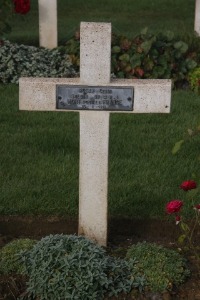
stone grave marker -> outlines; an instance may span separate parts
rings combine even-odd
[[[39,43],[41,47],[43,47],[51,49],[57,47],[57,0],[38,0],[39,18]]]
[[[200,36],[200,0],[196,0],[195,5],[195,23],[194,28],[195,32],[199,35],[197,36]]]
[[[108,154],[109,132],[109,119],[110,113],[170,113],[171,91],[171,80],[147,80],[125,79],[116,79],[110,80],[111,44],[111,23],[90,23],[82,22],[80,32],[80,78],[20,78],[19,83],[19,90],[20,110],[43,111],[58,111],[63,112],[78,111],[80,115],[80,159],[79,182],[79,234],[84,235],[102,245],[106,246],[107,242],[107,198],[108,176]]]

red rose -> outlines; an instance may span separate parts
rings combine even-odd
[[[195,189],[197,186],[196,182],[192,180],[187,180],[189,181],[184,181],[180,186],[180,188],[184,190],[185,191],[192,190],[190,189]]]
[[[181,207],[183,206],[183,202],[180,200],[174,200],[170,201],[168,204],[167,202],[166,208],[166,212],[169,214],[175,213],[180,211]]]
[[[30,0],[13,0],[14,5],[14,9],[15,13],[21,14],[25,14],[29,12],[30,8]]]

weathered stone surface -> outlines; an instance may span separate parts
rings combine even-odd
[[[200,0],[196,0],[195,11],[195,21],[194,28],[197,34],[200,36]]]
[[[128,113],[170,113],[171,93],[171,80],[167,80],[159,79],[155,80],[151,79],[150,80],[128,79],[115,79],[110,82],[106,84],[100,84],[103,86],[116,86],[120,87],[127,86],[134,88],[134,111],[128,111]],[[79,78],[20,78],[19,82],[20,86],[20,109],[25,110],[52,111],[59,111],[56,108],[56,84],[62,85],[81,85],[82,83]],[[67,112],[67,110],[59,110],[63,111]]]
[[[108,158],[109,124],[109,112],[94,112],[80,111],[80,161],[79,184],[79,234],[83,234],[98,242],[101,245],[107,245],[107,193],[108,171]]]
[[[57,47],[57,0],[38,0],[39,14],[39,34],[40,46],[43,47],[51,49]]]
[[[111,60],[111,23],[97,23],[89,22],[91,23],[82,22],[80,32],[80,80],[82,84],[91,85],[97,85],[108,84],[110,80]]]

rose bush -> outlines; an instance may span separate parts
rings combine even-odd
[[[175,218],[176,225],[180,224],[179,225],[182,232],[178,240],[179,243],[184,244],[184,248],[189,250],[192,251],[197,260],[198,264],[199,271],[200,273],[200,255],[199,250],[195,247],[194,238],[195,233],[197,233],[199,229],[200,223],[200,204],[195,204],[193,197],[197,192],[197,183],[193,180],[188,180],[181,183],[180,188],[184,191],[188,193],[190,193],[189,191],[196,189],[195,193],[192,193],[192,197],[190,197],[189,201],[191,201],[191,206],[194,210],[195,211],[194,216],[192,220],[186,220],[181,209],[184,204],[185,203],[181,200],[173,200],[167,203],[166,208],[166,212],[169,214],[174,214]]]

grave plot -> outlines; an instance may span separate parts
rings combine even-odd
[[[129,79],[121,80],[110,80],[111,33],[111,23],[90,23],[82,22],[80,31],[81,37],[80,52],[80,78],[71,79],[65,78],[60,79],[40,78],[21,78],[19,83],[20,85],[20,110],[57,111],[64,112],[75,111],[79,111],[80,117],[80,159],[79,182],[79,234],[84,235],[102,245],[106,246],[107,242],[107,200],[108,178],[108,155],[109,133],[109,119],[110,113],[170,113],[171,89],[171,80],[133,80]]]

